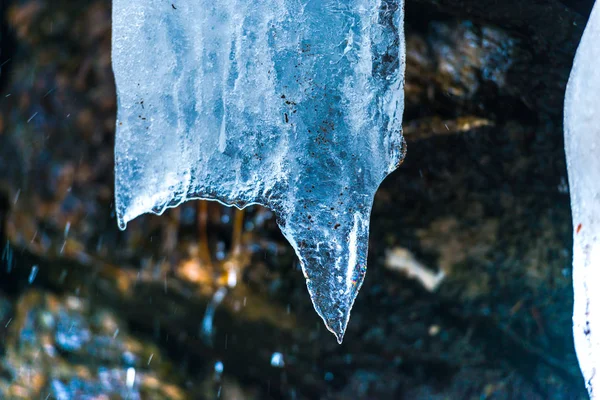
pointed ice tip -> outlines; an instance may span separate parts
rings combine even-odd
[[[309,201],[302,208],[304,214],[298,214],[301,220],[291,219],[284,225],[280,225],[283,233],[292,245],[297,255],[306,280],[307,288],[315,310],[324,322],[326,327],[336,336],[338,342],[342,343],[353,305],[365,277],[368,245],[370,205],[352,213],[340,213],[333,215],[329,206],[322,207],[323,202]],[[306,212],[311,221],[324,221],[321,225],[313,223],[306,230]],[[360,199],[351,199],[350,204],[362,204]]]
[[[328,321],[324,319],[325,325],[330,332],[333,333],[337,340],[338,344],[342,344],[345,332],[346,326],[346,325],[341,324],[341,321]]]
[[[325,324],[328,330],[333,333],[337,340],[338,344],[342,344],[345,332],[345,328],[336,330],[334,329],[326,323],[327,324]]]
[[[342,312],[338,312],[338,315],[331,317],[325,317],[317,308],[317,311],[322,318],[324,322],[326,327],[330,332],[334,334],[339,344],[342,344],[345,333],[350,316],[349,310]]]
[[[345,332],[343,330],[342,332],[334,333],[334,334],[336,337],[338,344],[340,344],[341,345],[343,341],[344,335]]]

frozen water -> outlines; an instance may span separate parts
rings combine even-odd
[[[208,199],[239,207],[260,203],[274,211],[281,229],[298,254],[315,309],[341,342],[350,312],[366,271],[370,211],[375,193],[382,180],[400,164],[405,150],[401,130],[404,66],[403,0],[231,0],[215,1],[113,0],[113,62],[118,94],[116,153],[116,209],[120,227],[144,212],[160,213],[189,199]]]
[[[597,64],[600,59],[600,7],[597,2],[594,7],[577,52],[566,92],[564,120],[565,136],[565,147],[569,179],[573,224],[573,270],[574,304],[573,327],[576,351],[590,397],[597,398],[600,387],[600,219],[600,123],[600,69]]]

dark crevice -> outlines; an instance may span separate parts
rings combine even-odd
[[[6,220],[10,206],[8,193],[0,188],[0,243],[4,243],[6,239],[5,238],[5,230]]]
[[[11,64],[11,60],[15,50],[15,41],[11,31],[7,22],[7,12],[10,0],[0,0],[0,93],[5,88],[8,82],[8,77],[10,74]]]
[[[583,18],[588,19],[592,8],[594,4],[594,1],[588,0],[562,0],[561,2],[571,9],[575,11],[580,14]]]

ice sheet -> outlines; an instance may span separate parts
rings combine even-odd
[[[189,199],[209,199],[240,207],[258,203],[274,210],[280,227],[299,257],[315,309],[341,342],[353,303],[366,273],[370,211],[375,193],[382,180],[400,164],[405,150],[401,132],[404,68],[403,0],[195,0],[113,0],[113,62],[118,94],[116,153],[116,209],[120,227],[124,229],[128,221],[146,212],[160,213]]]

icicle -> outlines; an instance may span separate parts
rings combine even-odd
[[[263,204],[276,214],[280,228],[298,254],[315,309],[341,342],[352,306],[366,272],[370,212],[375,193],[382,180],[399,165],[405,152],[401,130],[404,70],[403,0],[238,0],[178,2],[176,7],[161,0],[113,0],[113,62],[118,94],[116,153],[116,209],[120,227],[124,229],[128,221],[147,211],[159,214],[189,199],[215,200],[242,208],[251,204]]]
[[[596,2],[577,51],[566,93],[564,118],[565,142],[573,222],[573,275],[574,297],[573,327],[576,351],[588,391],[591,398],[600,398],[600,152],[600,69],[597,65],[600,61],[600,7]]]

